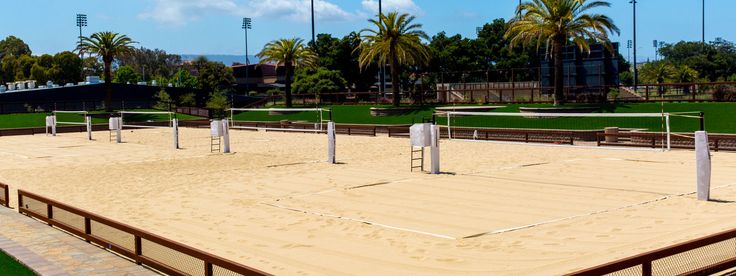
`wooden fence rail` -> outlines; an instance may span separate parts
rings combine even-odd
[[[0,183],[0,206],[8,207],[9,208],[10,207],[9,203],[10,199],[9,194],[9,188],[7,185]]]
[[[568,274],[572,276],[617,274],[626,275],[708,275],[736,267],[736,248],[734,244],[736,240],[736,229],[734,229],[659,249],[598,266]]]
[[[265,272],[210,254],[183,244],[95,214],[22,190],[18,190],[18,207],[19,212],[43,221],[50,225],[71,233],[89,242],[94,243],[133,260],[138,264],[143,264],[170,275],[203,275],[207,276],[220,275],[271,275]]]

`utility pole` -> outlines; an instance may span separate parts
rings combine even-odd
[[[249,90],[249,67],[250,63],[249,59],[248,40],[248,30],[252,28],[252,22],[251,18],[243,18],[242,27],[244,31],[245,35],[245,51],[246,59],[245,57],[246,66],[245,71],[246,69],[245,80],[246,90]],[[250,91],[245,91],[248,92]]]
[[[314,6],[314,0],[311,0],[311,19],[312,37],[312,44],[315,45],[316,45],[315,34],[315,25]]]
[[[634,60],[633,58],[634,74],[634,91],[636,92],[638,88],[638,78],[637,57],[637,46],[636,25],[636,8],[637,0],[631,0],[630,3],[633,4],[633,52]]]

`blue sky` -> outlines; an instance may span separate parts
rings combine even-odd
[[[309,0],[127,0],[123,1],[97,0],[3,0],[3,11],[0,17],[0,37],[15,35],[25,40],[36,54],[57,52],[74,48],[78,30],[75,26],[75,15],[82,12],[88,15],[89,26],[84,30],[85,34],[108,30],[127,34],[144,47],[164,49],[168,52],[182,54],[244,54],[244,34],[240,27],[243,16],[252,17],[254,29],[249,33],[251,54],[255,53],[268,41],[284,37],[298,37],[309,39],[311,32],[309,21]],[[449,34],[459,33],[465,36],[474,36],[475,28],[496,18],[511,18],[518,0],[383,0],[384,10],[397,10],[416,14],[430,36],[444,30]],[[684,40],[701,40],[701,0],[639,0],[638,14],[639,61],[655,57],[651,41],[656,39],[668,42]],[[377,0],[315,0],[317,15],[317,32],[341,36],[368,26],[366,19],[376,12]],[[736,0],[706,0],[706,40],[721,37],[731,41],[736,41],[736,33],[733,29],[733,12],[736,8]],[[622,54],[627,57],[626,41],[632,37],[632,14],[629,0],[608,0],[614,5],[610,8],[597,10],[612,17],[622,31],[620,36],[613,36],[612,40],[622,42]]]

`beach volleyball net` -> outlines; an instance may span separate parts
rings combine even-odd
[[[121,119],[121,126],[124,128],[171,128],[174,126],[175,112],[153,111],[121,111],[118,112]]]
[[[671,149],[673,136],[680,132],[687,136],[700,129],[703,117],[699,112],[685,113],[522,113],[449,111],[437,114],[437,123],[445,126],[448,139],[465,140],[487,140],[535,143],[574,144],[638,146],[665,149]]]
[[[86,111],[53,111],[52,113],[56,120],[55,122],[57,126],[70,125],[83,126],[87,125],[87,121],[89,118],[89,113]]]
[[[110,131],[110,138],[111,142],[113,139],[119,143],[122,142],[121,131],[123,129],[163,129],[170,130],[173,136],[173,145],[175,149],[180,149],[179,140],[178,120],[176,117],[176,113],[172,112],[156,111],[118,111],[119,117],[117,118],[111,118],[109,127]]]
[[[229,110],[229,125],[231,129],[256,130],[293,132],[312,132],[319,133],[326,132],[327,128],[327,123],[332,120],[332,113],[330,109],[316,108],[233,108]]]

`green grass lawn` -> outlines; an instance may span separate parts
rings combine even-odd
[[[455,124],[465,126],[516,128],[558,129],[601,129],[605,127],[614,126],[625,128],[639,128],[654,131],[662,131],[662,118],[551,118],[539,119],[519,117],[505,117],[471,116],[456,119]],[[660,113],[663,107],[665,112],[684,112],[701,111],[706,113],[705,126],[708,131],[714,133],[736,133],[736,103],[665,103],[664,107],[661,103],[634,103],[630,104],[578,105],[573,104],[569,106],[594,106],[600,108],[598,113]],[[324,106],[333,111],[333,119],[336,123],[351,124],[409,124],[421,122],[432,117],[434,106],[414,106],[412,111],[402,115],[383,117],[371,117],[369,110],[372,106],[364,105],[352,106],[348,105]],[[254,121],[276,121],[283,120],[315,122],[319,121],[319,115],[315,112],[303,112],[285,115],[272,116],[265,112],[244,112],[235,115],[235,120]],[[671,120],[671,130],[675,132],[691,132],[699,129],[699,123],[697,119],[673,116]],[[527,104],[509,104],[493,112],[518,112],[520,107],[551,107],[547,104],[531,105]],[[446,118],[438,117],[438,123],[446,125]]]
[[[45,113],[18,113],[14,114],[0,114],[0,129],[17,128],[44,127],[45,125],[45,116],[49,115]],[[123,118],[128,122],[164,121],[169,120],[169,116],[165,114],[160,114],[150,115],[147,114],[143,115],[127,115]],[[84,123],[84,119],[82,115],[78,114],[71,114],[61,113],[57,115],[57,121],[74,122]],[[107,124],[106,112],[98,111],[94,111],[89,113],[92,117],[92,124]],[[203,119],[199,117],[182,114],[177,114],[177,118],[180,120],[188,120]],[[138,109],[137,111],[157,111],[150,109]]]
[[[0,251],[0,275],[28,276],[35,276],[36,274],[22,264],[18,262],[13,258],[9,256],[2,251]]]
[[[455,124],[465,126],[518,128],[557,129],[599,129],[612,126],[627,128],[639,128],[654,131],[662,130],[662,118],[607,118],[603,119],[569,118],[553,118],[539,119],[519,117],[508,117],[472,116],[456,119]],[[336,105],[323,107],[332,110],[333,120],[338,123],[347,124],[412,124],[431,119],[435,106],[409,106],[412,110],[400,115],[383,117],[374,117],[369,114],[370,105]],[[664,112],[684,112],[701,111],[706,113],[705,125],[707,130],[712,133],[736,133],[736,103],[664,103]],[[319,114],[315,112],[302,112],[284,115],[272,116],[265,112],[243,112],[235,115],[235,120],[248,121],[277,121],[281,120],[318,122]],[[569,106],[594,106],[599,108],[598,113],[661,113],[663,106],[659,103],[634,103],[630,104],[579,105],[571,104]],[[0,128],[44,127],[44,113],[0,114]],[[692,132],[700,127],[697,119],[672,116],[671,121],[672,132]],[[168,115],[129,115],[124,118],[128,122],[159,121],[168,120]],[[532,105],[528,104],[508,104],[504,107],[493,112],[518,112],[520,107],[549,107],[549,104]],[[83,122],[82,116],[71,114],[63,114],[56,118],[66,121]],[[93,122],[98,125],[108,123],[103,116],[94,116],[103,112],[93,113]],[[200,119],[197,117],[178,114],[180,120]],[[438,116],[438,123],[446,125],[446,120]],[[326,120],[329,114],[324,113]]]

